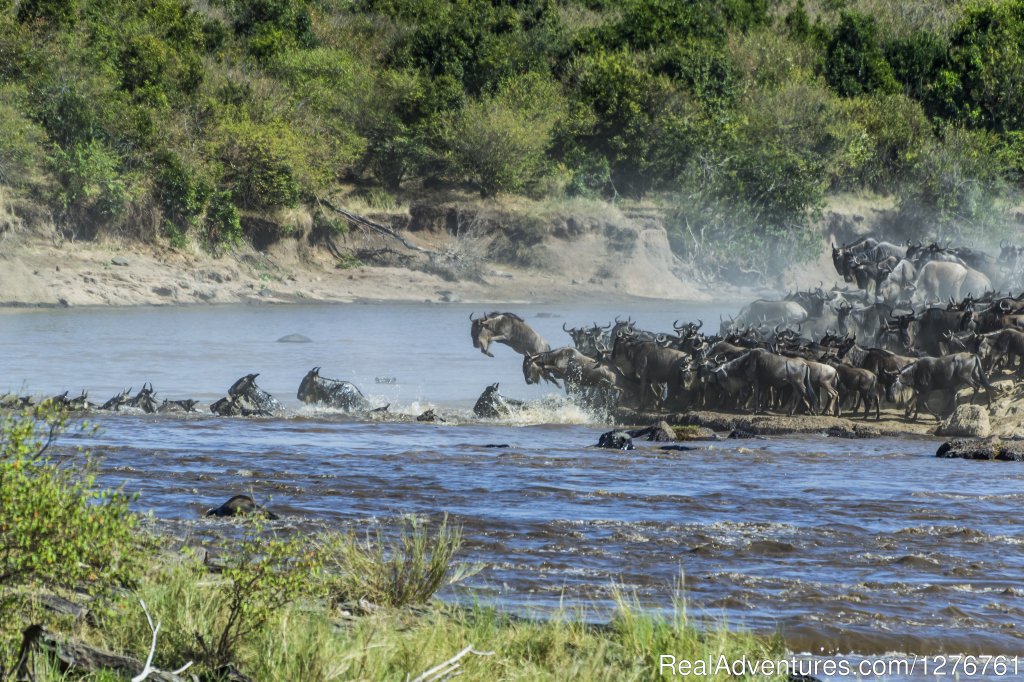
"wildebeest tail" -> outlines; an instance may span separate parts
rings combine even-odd
[[[986,389],[991,389],[992,387],[978,355],[974,355],[974,367],[980,381]]]
[[[805,367],[803,382],[804,380],[804,387],[807,394],[810,405],[816,410],[818,405],[818,397],[810,378],[810,369]]]

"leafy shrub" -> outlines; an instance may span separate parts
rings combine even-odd
[[[216,671],[236,661],[240,644],[260,631],[274,615],[308,589],[309,583],[319,570],[319,561],[303,538],[285,540],[264,537],[259,526],[254,526],[243,539],[228,545],[225,549],[226,564],[221,574],[223,579],[214,586],[208,595],[208,617],[200,625],[204,628],[193,632],[195,647],[193,656],[209,669]]]
[[[894,92],[897,86],[891,67],[886,60],[878,41],[876,24],[872,17],[852,12],[842,13],[839,23],[834,30],[826,48],[825,65],[825,76],[829,83],[840,95],[850,96],[877,91]]]
[[[51,159],[51,164],[60,185],[59,200],[62,207],[72,219],[85,221],[81,228],[87,230],[95,230],[96,225],[117,218],[126,209],[129,199],[129,192],[127,182],[120,169],[120,160],[114,151],[101,142],[94,140],[87,143],[79,143],[68,151],[57,149]]]
[[[165,215],[176,224],[186,229],[197,223],[204,212],[212,191],[210,184],[200,171],[186,163],[179,154],[171,150],[166,150],[158,155],[159,160],[157,168],[157,193],[163,207]]]
[[[360,540],[352,533],[327,535],[321,538],[318,551],[326,560],[324,577],[331,599],[336,603],[355,602],[364,599],[373,604],[394,607],[426,603],[440,588],[467,578],[478,569],[463,565],[453,568],[452,563],[462,545],[462,529],[449,527],[446,515],[433,537],[416,520],[406,521],[396,542],[388,543],[380,531],[373,537]]]
[[[97,489],[94,473],[87,457],[81,454],[71,455],[68,463],[48,455],[50,448],[67,426],[66,415],[45,402],[40,408],[6,416],[0,424],[0,540],[5,550],[0,554],[0,630],[16,623],[15,612],[26,595],[24,588],[34,587],[86,589],[97,594],[134,582],[137,570],[133,540],[136,519],[128,507],[128,500],[123,494]]]
[[[259,209],[296,206],[301,193],[296,162],[303,163],[304,156],[294,132],[282,125],[264,125],[248,122],[228,125],[223,132],[224,140],[219,156],[225,167],[224,182],[233,188],[233,198],[244,208]]]
[[[214,251],[218,251],[241,242],[243,235],[240,212],[233,202],[231,192],[221,191],[213,194],[210,199],[204,223],[207,243]]]
[[[520,191],[529,186],[545,170],[546,152],[551,142],[551,134],[565,107],[554,84],[535,75],[529,75],[504,82],[496,95],[470,102],[450,125],[447,135],[456,165],[479,189],[482,196],[492,196],[500,191]]]
[[[26,23],[43,21],[55,27],[74,25],[77,19],[79,8],[78,0],[23,0],[17,4],[17,16],[19,21]]]
[[[671,104],[673,91],[668,77],[651,74],[643,60],[627,52],[603,53],[578,58],[570,67],[569,82],[572,109],[563,135],[572,136],[571,146],[579,146],[588,153],[602,156],[608,161],[612,186],[624,193],[640,193],[650,188],[656,179],[649,172],[653,148],[660,143],[659,121]]]
[[[14,98],[15,93],[10,89],[0,88],[0,130],[5,131],[0,138],[0,184],[11,186],[27,186],[37,179],[44,165],[44,156],[45,132],[21,113],[19,108],[4,100]]]

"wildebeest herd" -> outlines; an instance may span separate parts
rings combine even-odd
[[[879,419],[882,402],[902,407],[907,419],[916,419],[922,408],[937,418],[952,411],[959,391],[970,388],[972,402],[983,388],[991,404],[990,374],[1011,369],[1019,380],[1024,374],[1024,295],[998,294],[996,287],[1024,288],[1024,248],[1004,244],[997,259],[975,249],[906,243],[901,245],[868,238],[832,249],[833,265],[846,284],[790,293],[780,300],[757,300],[744,307],[737,316],[722,320],[717,334],[705,333],[702,321],[675,323],[671,332],[644,331],[630,318],[603,325],[565,329],[573,344],[554,349],[521,318],[509,312],[470,316],[473,345],[489,356],[492,343],[504,343],[523,355],[523,372],[526,383],[561,382],[571,398],[593,407],[625,407],[679,411],[691,409],[781,410],[840,415],[843,407]]]
[[[922,408],[937,418],[952,411],[961,390],[970,388],[972,402],[983,389],[990,404],[993,392],[989,376],[1009,370],[1017,380],[1024,378],[1024,295],[999,294],[995,287],[1024,289],[1024,248],[1003,244],[999,258],[974,249],[891,243],[865,238],[832,249],[833,265],[845,284],[793,292],[778,300],[756,300],[732,317],[721,319],[717,333],[708,333],[702,320],[675,323],[671,332],[644,331],[630,318],[588,327],[564,328],[573,344],[553,349],[525,320],[511,312],[470,315],[472,344],[489,357],[494,343],[507,345],[523,356],[522,371],[527,385],[548,382],[565,389],[571,401],[607,413],[619,407],[643,410],[775,410],[840,416],[843,409],[880,419],[882,404],[901,406],[907,419],[916,419]],[[73,398],[66,392],[48,400],[68,410],[133,410],[148,413],[198,412],[198,400],[158,400],[150,383],[136,393],[125,389],[102,404],[92,404],[85,391]],[[388,406],[375,408],[354,383],[320,376],[316,366],[303,377],[296,395],[300,401],[358,413],[387,412]],[[282,413],[280,402],[256,384],[257,373],[239,379],[208,408],[219,416],[274,416]],[[523,403],[503,397],[494,383],[483,391],[472,411],[481,418],[503,418],[521,408]],[[0,395],[0,409],[31,405],[28,396]],[[444,421],[428,409],[419,421]]]

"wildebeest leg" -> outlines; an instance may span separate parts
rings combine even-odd
[[[916,420],[917,416],[917,410],[916,412],[917,402],[919,397],[916,391],[912,395],[909,400],[906,401],[904,408],[905,412],[904,416],[905,420]],[[914,416],[910,417],[912,412],[914,412]]]

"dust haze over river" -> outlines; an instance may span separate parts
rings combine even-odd
[[[794,651],[1017,654],[1024,644],[1024,519],[1024,469],[1015,463],[935,460],[936,441],[921,439],[846,440],[809,436],[714,442],[688,452],[665,452],[644,443],[633,453],[590,448],[605,427],[580,411],[550,399],[520,423],[477,422],[466,424],[368,423],[300,407],[294,394],[305,371],[322,365],[321,375],[353,381],[379,403],[413,415],[433,406],[442,414],[466,414],[483,387],[497,380],[508,397],[541,400],[553,390],[524,385],[519,357],[502,345],[486,358],[470,345],[468,314],[480,307],[385,304],[40,310],[0,313],[0,389],[50,394],[87,388],[100,403],[121,389],[151,381],[160,398],[215,400],[242,374],[260,372],[259,385],[283,401],[291,416],[281,419],[95,415],[99,436],[71,440],[103,454],[102,481],[140,494],[137,507],[201,537],[223,528],[229,522],[198,520],[202,511],[235,493],[250,491],[284,517],[284,525],[301,529],[317,524],[364,528],[409,514],[452,514],[465,528],[468,560],[486,564],[471,582],[476,597],[524,612],[579,604],[607,606],[613,580],[653,607],[669,607],[681,571],[690,611],[766,633],[780,629]],[[644,328],[670,330],[672,321],[704,318],[706,330],[737,308],[649,301],[626,305],[502,306],[520,314],[555,346],[569,341],[560,327],[604,322],[627,312]],[[292,332],[309,336],[312,344],[275,343]],[[394,384],[375,384],[375,377],[395,377]]]

